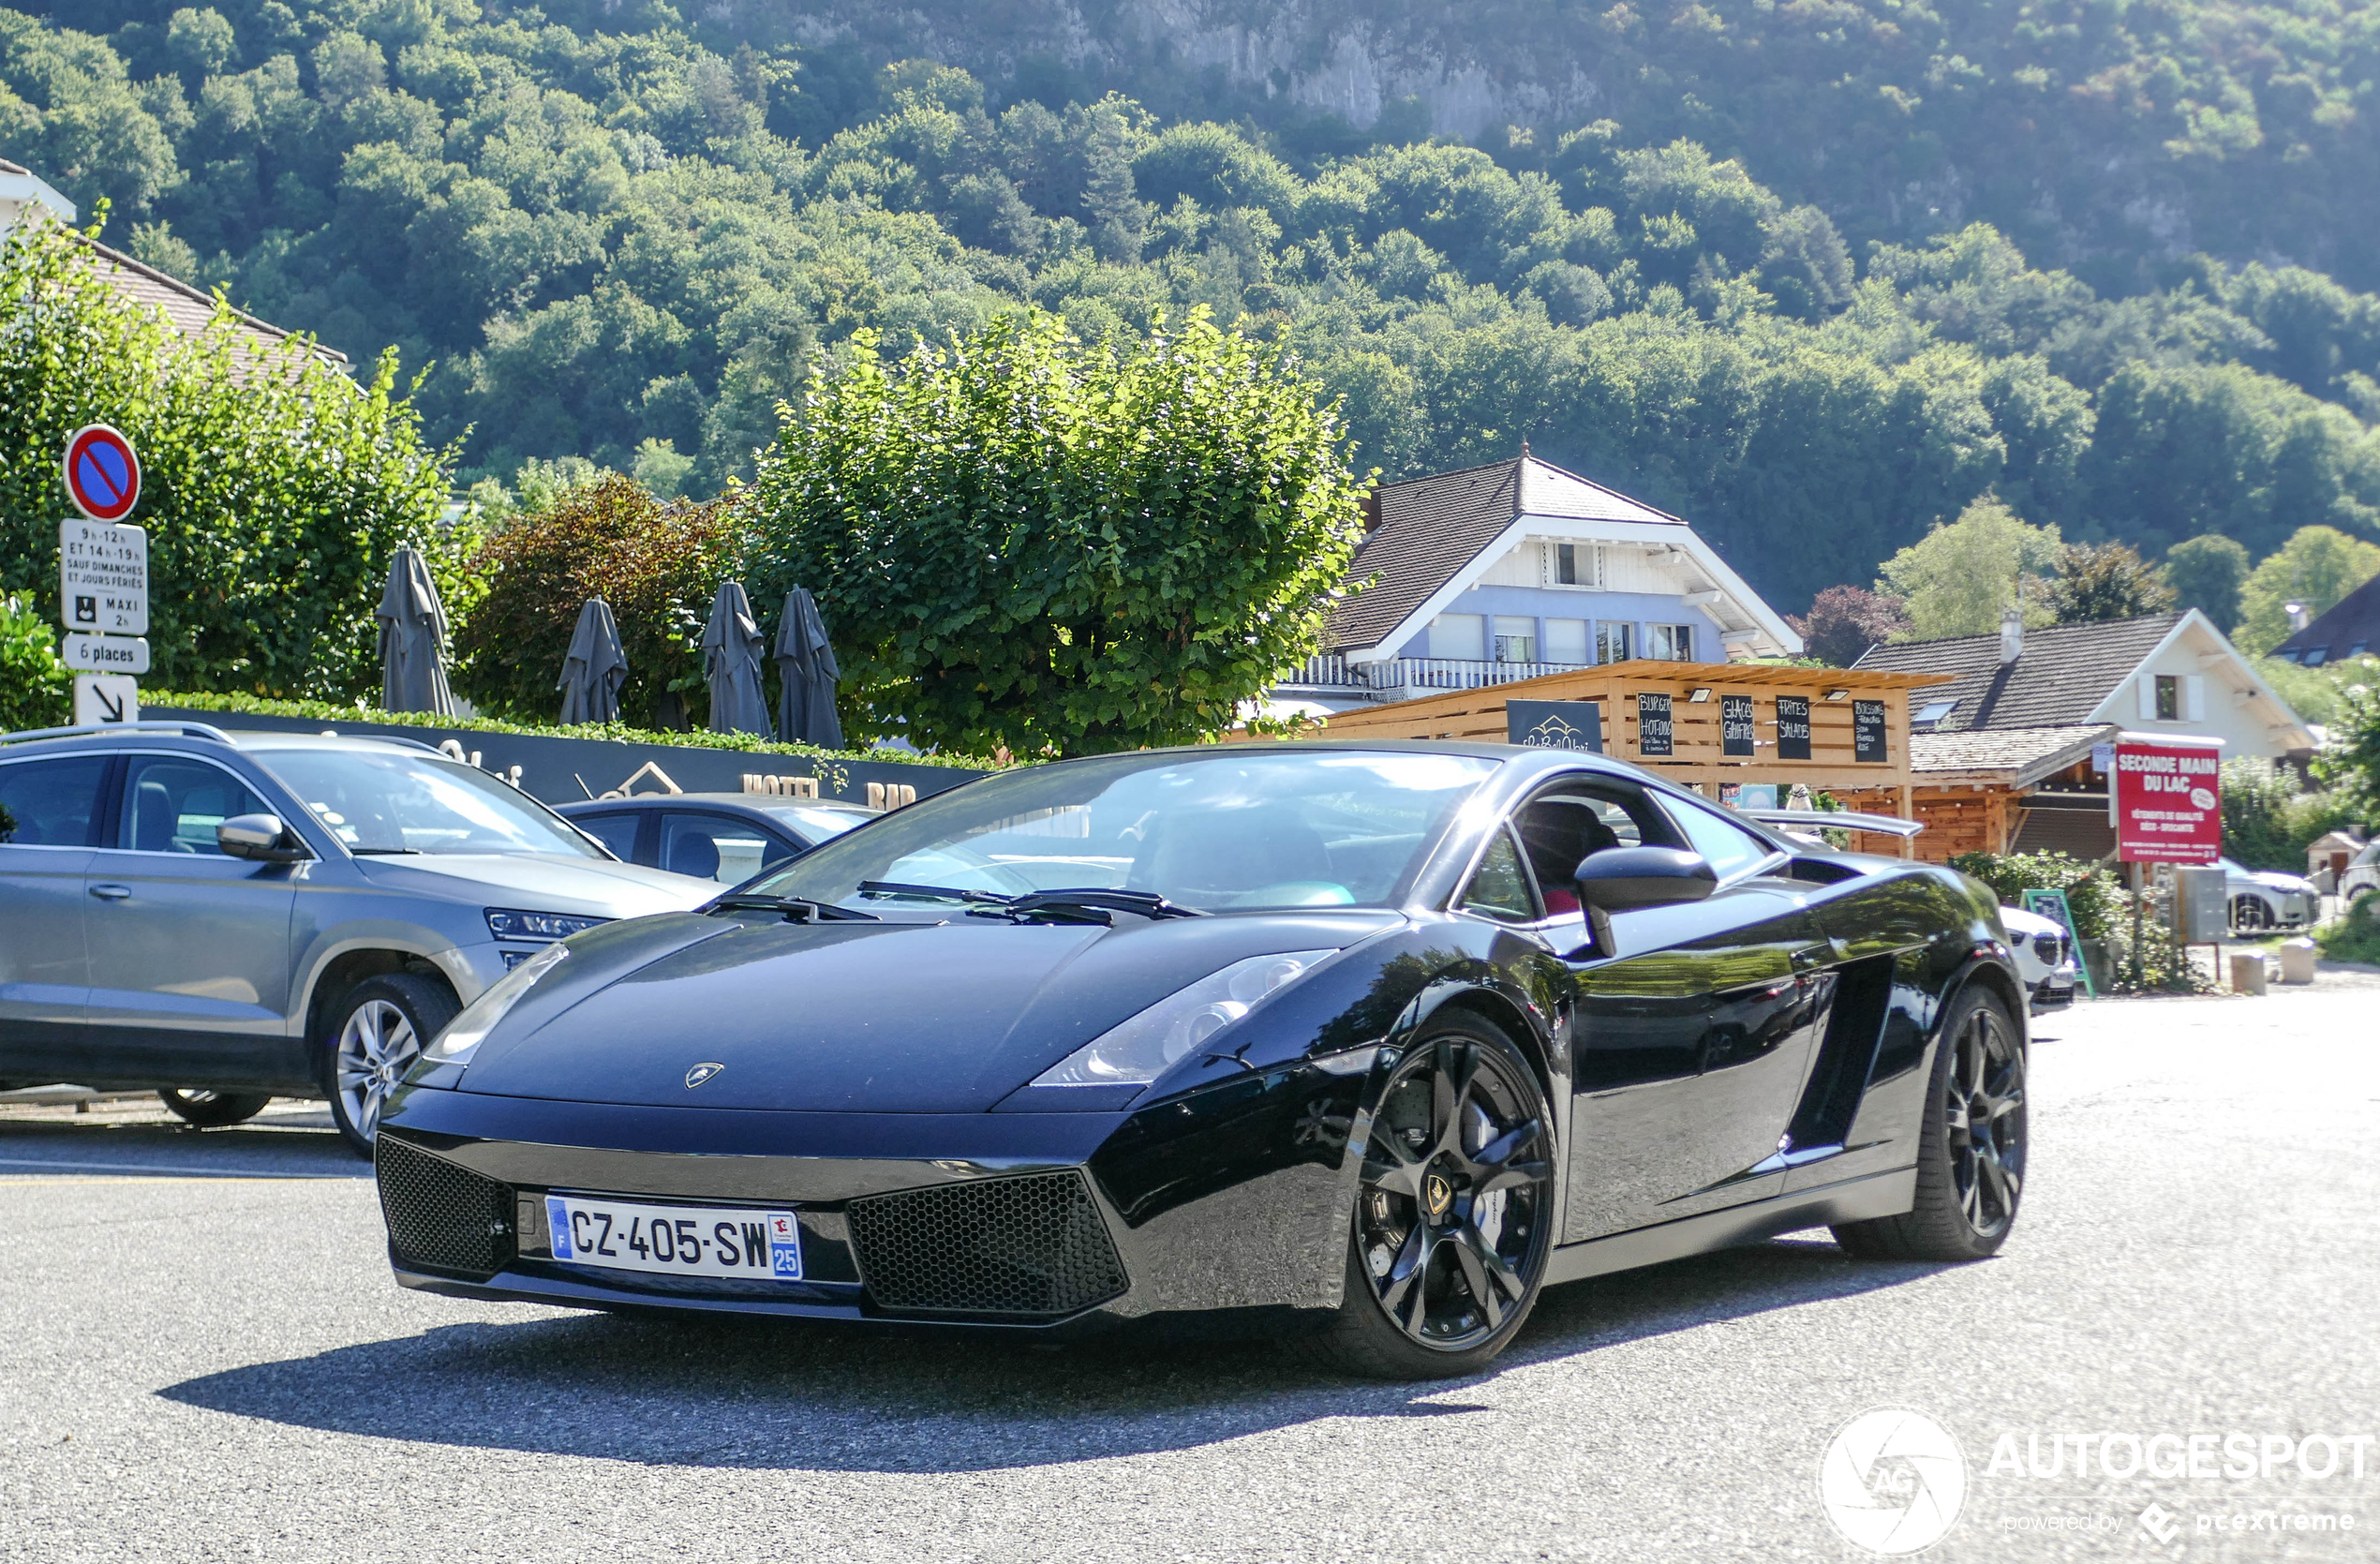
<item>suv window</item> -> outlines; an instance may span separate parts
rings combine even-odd
[[[1778,852],[1771,844],[1709,809],[1665,797],[1664,805],[1697,853],[1701,854],[1721,882],[1747,871]]]
[[[220,856],[214,830],[223,820],[241,814],[261,812],[265,809],[253,793],[233,776],[208,763],[177,757],[137,755],[131,758],[126,784],[122,842],[129,851]]]
[[[658,866],[670,871],[736,886],[793,856],[793,851],[757,825],[722,814],[670,812],[662,815]]]
[[[642,814],[632,811],[599,814],[580,814],[570,817],[573,824],[599,840],[622,861],[634,862],[634,851]]]
[[[87,847],[94,844],[94,826],[110,756],[92,755],[22,762],[0,767],[0,845]]]

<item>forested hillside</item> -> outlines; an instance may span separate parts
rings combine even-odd
[[[663,7],[476,6],[469,0],[78,1],[43,16],[0,11],[0,149],[83,201],[112,199],[111,241],[361,357],[393,342],[415,369],[431,433],[462,441],[463,478],[512,481],[525,460],[581,456],[693,493],[742,475],[809,365],[864,324],[898,344],[1038,304],[1091,336],[1198,305],[1290,340],[1346,404],[1362,464],[1393,475],[1533,450],[1690,516],[1783,606],[1852,580],[1987,491],[2073,540],[2129,539],[2151,553],[2211,529],[2263,556],[2304,524],[2380,534],[2380,300],[2346,287],[2380,284],[2375,10],[2337,5],[1971,6],[1954,22],[1913,4],[1481,6],[1454,36],[1439,8],[1385,3],[1280,8],[1262,34],[1169,33],[1128,8],[1093,25],[1059,5],[943,6],[880,15],[748,0],[688,24]]]

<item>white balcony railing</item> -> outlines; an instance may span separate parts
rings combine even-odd
[[[1282,681],[1282,690],[1360,695],[1370,701],[1397,701],[1437,693],[1484,688],[1574,670],[1583,664],[1444,659],[1397,659],[1358,663],[1341,656],[1325,655],[1310,659],[1299,675]]]

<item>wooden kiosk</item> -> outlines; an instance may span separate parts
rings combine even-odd
[[[1340,712],[1326,721],[1328,737],[1484,739],[1599,749],[1721,801],[1732,784],[1775,784],[1780,800],[1797,783],[1872,807],[1890,799],[1892,812],[1908,817],[1911,803],[1910,691],[1947,680],[1946,676],[1742,663],[1696,663],[1640,659]],[[1853,844],[1866,851],[1910,856],[1907,840],[1863,833]],[[1515,735],[1512,703],[1554,703],[1555,710],[1524,712],[1535,724]]]

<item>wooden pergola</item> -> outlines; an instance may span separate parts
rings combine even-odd
[[[1947,676],[1746,663],[1698,663],[1640,659],[1334,713],[1326,722],[1327,736],[1510,741],[1510,702],[1589,703],[1599,708],[1603,752],[1648,767],[1666,779],[1718,798],[1726,783],[1775,783],[1781,792],[1798,783],[1845,798],[1856,794],[1869,809],[1889,801],[1892,812],[1907,816],[1911,806],[1910,691],[1948,681]],[[1789,754],[1801,744],[1782,732],[1778,701],[1807,704],[1807,758]],[[1732,753],[1721,729],[1727,696],[1750,701],[1750,737],[1739,726]],[[1876,836],[1862,839],[1865,850],[1907,854],[1905,840]],[[1869,722],[1869,758],[1861,758],[1854,729],[1863,717]],[[1670,729],[1665,752],[1659,732],[1660,697],[1667,699]],[[1875,731],[1880,705],[1882,740],[1879,756]]]

